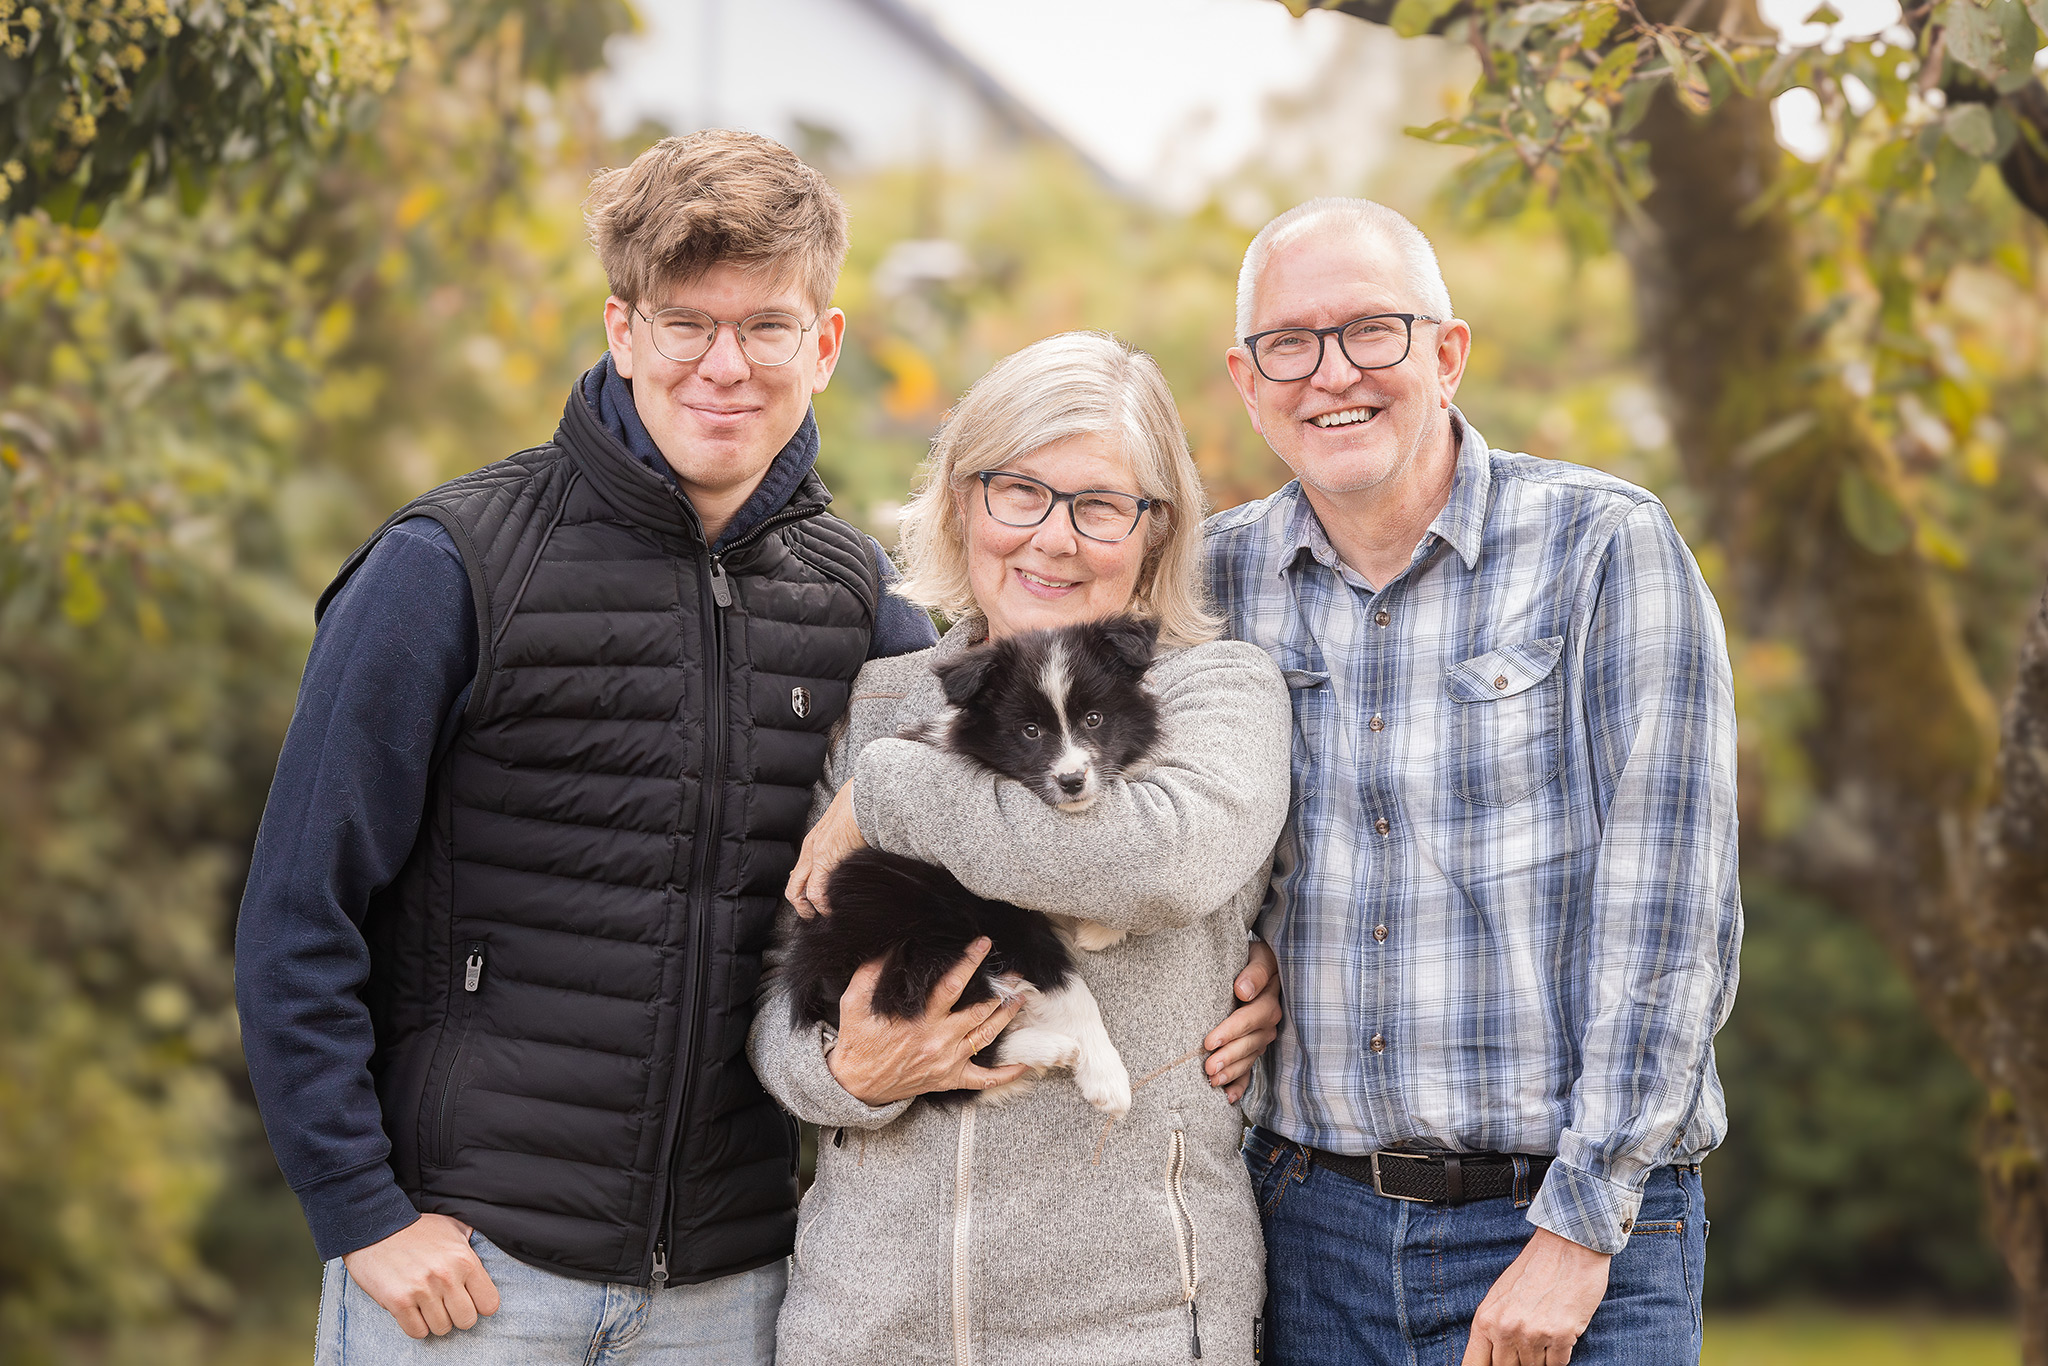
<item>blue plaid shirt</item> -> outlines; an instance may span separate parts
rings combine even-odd
[[[1740,934],[1733,690],[1722,624],[1713,598],[1660,501],[1641,489],[1586,468],[1493,450],[1461,417],[1453,492],[1401,574],[1376,590],[1339,560],[1298,484],[1210,519],[1205,540],[1212,589],[1234,636],[1266,648],[1286,673],[1294,703],[1294,801],[1259,930],[1278,954],[1289,1023],[1267,1055],[1252,1113],[1266,1127],[1300,1142],[1354,1155],[1401,1145],[1558,1155],[1528,1215],[1533,1223],[1602,1252],[1625,1245],[1651,1168],[1695,1162],[1723,1139],[1727,1120],[1710,1041],[1733,1005]]]

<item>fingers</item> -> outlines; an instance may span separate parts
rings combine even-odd
[[[453,1330],[455,1324],[443,1302],[442,1297],[430,1289],[415,1300],[415,1306],[423,1317],[427,1330],[437,1336],[444,1336]]]
[[[479,1261],[464,1281],[464,1289],[478,1315],[487,1316],[495,1314],[500,1306],[500,1297],[493,1279]]]
[[[1215,1052],[1205,1061],[1204,1068],[1213,1086],[1229,1086],[1245,1079],[1272,1038],[1270,1032],[1239,1038],[1226,1047]]]
[[[928,999],[927,1016],[950,1014],[971,979],[991,949],[991,940],[982,935],[970,943],[964,955],[935,985]]]
[[[408,1302],[397,1306],[384,1306],[394,1319],[402,1331],[410,1338],[417,1340],[426,1338],[430,1334],[427,1322],[417,1307]]]
[[[962,1071],[959,1082],[963,1089],[985,1090],[1018,1080],[1030,1070],[1025,1064],[1011,1064],[992,1069],[969,1063]]]
[[[862,964],[852,975],[840,999],[842,1036],[847,1030],[850,1020],[865,1019],[870,1015],[874,990],[883,966],[882,960],[877,959]]]
[[[1249,1003],[1269,987],[1277,984],[1277,959],[1270,947],[1262,941],[1254,940],[1251,945],[1248,961],[1235,980],[1234,989],[1239,1000]]]
[[[1204,1039],[1204,1047],[1212,1052],[1220,1051],[1243,1039],[1258,1038],[1257,1051],[1262,1051],[1276,1036],[1283,1015],[1277,992],[1268,991],[1234,1010]]]
[[[970,1058],[993,1043],[1015,1018],[1025,1003],[1020,997],[1006,1001],[999,998],[987,1004],[987,1009],[979,1011],[979,1019],[967,1029],[964,1039]],[[957,1016],[972,1016],[977,1012],[971,1010],[959,1012]]]
[[[444,1298],[444,1307],[454,1327],[463,1330],[474,1328],[479,1320],[479,1311],[465,1283],[456,1285]]]
[[[1460,1366],[1494,1366],[1494,1358],[1489,1340],[1476,1326],[1468,1337],[1467,1347],[1460,1361]]]

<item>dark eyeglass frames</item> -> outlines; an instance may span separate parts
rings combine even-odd
[[[1115,543],[1127,538],[1135,530],[1141,516],[1157,501],[1112,490],[1059,491],[1039,479],[1002,470],[981,471],[977,476],[983,487],[985,507],[991,517],[1001,524],[1019,528],[1040,526],[1057,503],[1066,502],[1073,527],[1080,536],[1100,542]]]
[[[1259,373],[1270,382],[1292,382],[1311,377],[1321,365],[1327,339],[1335,336],[1342,355],[1357,369],[1370,370],[1394,367],[1407,358],[1412,345],[1412,328],[1416,322],[1442,322],[1435,318],[1406,312],[1363,316],[1330,328],[1282,328],[1256,333],[1241,339]]]
[[[673,362],[688,363],[700,360],[714,345],[719,327],[733,327],[742,353],[750,363],[770,368],[787,364],[795,358],[804,336],[817,322],[805,323],[793,314],[777,311],[759,312],[739,321],[717,320],[699,310],[688,308],[666,308],[649,315],[635,307],[634,311],[647,321],[656,351]]]

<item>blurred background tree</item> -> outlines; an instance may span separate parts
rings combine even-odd
[[[0,1194],[0,1360],[158,1362],[302,1358],[318,1267],[246,1098],[229,989],[232,909],[311,630],[310,602],[349,548],[413,492],[547,436],[572,378],[599,353],[603,277],[582,239],[578,205],[591,170],[629,157],[662,129],[603,136],[585,76],[630,17],[613,1],[316,10],[296,29],[259,4],[208,9],[208,44],[189,43],[197,9],[40,8],[41,44],[17,0],[0,53],[0,96],[16,151],[0,270]],[[2011,678],[2025,611],[2048,571],[2048,398],[2040,384],[2042,232],[1988,176],[1967,183],[1915,72],[1866,86],[1892,103],[1855,116],[1849,74],[1812,53],[1770,78],[1832,90],[1835,163],[1801,166],[1771,143],[1756,58],[1717,59],[1685,31],[1710,102],[1747,108],[1744,197],[1710,201],[1733,240],[1764,222],[1770,248],[1660,295],[1648,223],[1695,211],[1652,198],[1640,212],[1585,165],[1412,144],[1373,173],[1289,159],[1315,118],[1363,119],[1349,46],[1273,109],[1271,145],[1190,209],[1159,207],[1045,138],[963,164],[856,165],[824,122],[794,139],[847,193],[856,231],[838,301],[851,316],[847,358],[818,407],[838,508],[891,542],[895,515],[944,407],[995,358],[1052,330],[1105,326],[1161,357],[1217,507],[1264,494],[1287,476],[1248,428],[1222,370],[1238,259],[1254,227],[1313,183],[1386,197],[1431,231],[1477,345],[1461,405],[1495,444],[1606,467],[1665,496],[1731,615],[1742,719],[1750,926],[1742,993],[1721,1049],[1735,1127],[1713,1170],[1715,1303],[1766,1303],[1797,1294],[1996,1308],[2008,1292],[1971,1168],[1984,1093],[1921,1013],[1928,989],[1896,968],[1898,887],[1872,899],[1813,849],[1896,850],[1855,794],[1877,790],[1955,847],[1984,777],[1944,825],[1955,773],[1902,796],[1858,769],[1953,732],[1954,700],[1873,726],[1862,694],[1832,683],[1830,605],[1771,598],[1912,579],[1922,607],[1857,639],[1884,675]],[[1453,112],[1513,125],[1492,81],[1587,120],[1680,119],[1673,140],[1712,130],[1657,103],[1677,65],[1651,40],[1613,90],[1571,32],[1600,2],[1487,10],[1492,72],[1465,46],[1417,36],[1405,52],[1480,88]],[[1768,385],[1708,365],[1724,393],[1687,388],[1688,351],[1721,337],[1785,361]],[[189,130],[155,89],[184,91],[195,61],[227,84]],[[94,56],[128,29],[142,22],[140,66]],[[1462,15],[1411,3],[1396,26],[1443,29]],[[1647,188],[1641,152],[1619,147],[1617,184]],[[2017,146],[1992,105],[1992,161]],[[1619,9],[1603,44],[1636,41]],[[1885,944],[1842,912],[1875,912]],[[95,120],[83,142],[63,92]],[[1426,121],[1437,106],[1372,113]],[[1839,60],[1877,63],[1866,39]],[[1836,386],[1817,408],[1803,381]]]

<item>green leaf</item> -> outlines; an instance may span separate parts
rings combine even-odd
[[[1829,4],[1823,3],[1805,16],[1803,23],[1832,26],[1841,22],[1843,15]]]
[[[1617,134],[1627,134],[1637,126],[1647,112],[1658,83],[1649,79],[1634,79],[1625,87],[1620,109],[1615,120],[1614,129]]]
[[[1589,85],[1597,94],[1605,96],[1619,90],[1633,72],[1640,54],[1640,43],[1629,41],[1619,45],[1605,56],[1589,78]]]
[[[77,625],[89,625],[100,617],[106,606],[105,590],[82,556],[74,552],[66,556],[64,566],[65,590],[61,606],[66,617]]]
[[[1904,548],[1911,541],[1912,527],[1903,508],[1890,492],[1853,467],[1843,469],[1838,492],[1838,500],[1844,524],[1853,539],[1876,555],[1891,555]]]
[[[1983,167],[1983,162],[1960,147],[1948,137],[1944,137],[1935,153],[1933,191],[1935,199],[1943,207],[1952,210],[1963,206]]]
[[[1434,24],[1451,8],[1455,0],[1399,0],[1389,19],[1389,26],[1401,37],[1414,37],[1428,33]]]
[[[1937,13],[1946,31],[1948,54],[2006,94],[2025,86],[2032,78],[2032,60],[2036,46],[2035,24],[2021,0],[1993,0],[1982,6],[1973,0],[1946,0]]]
[[[1809,410],[1782,418],[1770,424],[1746,440],[1731,452],[1731,458],[1737,466],[1747,468],[1783,451],[1808,433],[1818,423],[1818,416]]]
[[[1660,52],[1669,67],[1675,95],[1683,106],[1696,115],[1706,114],[1711,106],[1711,92],[1699,70],[1675,39],[1665,33],[1656,34],[1656,42]]]
[[[1976,103],[1966,103],[1953,106],[1946,111],[1943,121],[1947,138],[1966,153],[1980,161],[1991,159],[1996,152],[1999,139],[1991,112],[1986,106]]]
[[[1582,21],[1581,42],[1587,50],[1596,51],[1614,27],[1619,17],[1619,10],[1615,5],[1603,4],[1592,8]]]

